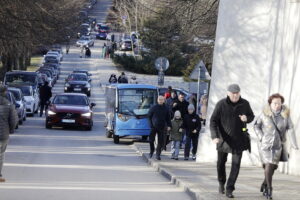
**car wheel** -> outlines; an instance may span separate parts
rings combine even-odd
[[[45,126],[47,130],[48,129],[51,129],[52,127],[52,125],[47,124],[47,121]]]
[[[113,137],[114,142],[115,144],[119,144],[119,136],[114,134]]]
[[[113,134],[113,132],[111,131],[106,130],[106,137],[108,138],[112,138]]]

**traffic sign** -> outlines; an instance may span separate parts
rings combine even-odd
[[[169,67],[169,62],[167,58],[163,57],[160,57],[156,59],[155,62],[155,68],[159,71],[166,71]]]

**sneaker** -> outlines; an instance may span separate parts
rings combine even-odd
[[[175,159],[176,158],[172,156],[171,159]]]
[[[173,159],[178,160],[177,156],[176,158]]]
[[[161,157],[160,156],[156,156],[156,160],[159,160],[157,161],[161,160]]]
[[[190,159],[187,157],[184,158],[185,162],[186,161]]]
[[[4,178],[0,177],[0,182],[5,182],[6,180]]]
[[[192,158],[194,160],[196,160],[196,155],[193,155]]]

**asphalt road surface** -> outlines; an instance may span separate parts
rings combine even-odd
[[[86,131],[79,128],[68,129],[56,128],[49,130],[45,128],[45,118],[36,116],[27,118],[26,122],[11,137],[6,156],[3,174],[8,182],[0,184],[0,200],[79,200],[115,200],[119,199],[126,200],[156,200],[160,199],[169,200],[182,200],[189,199],[188,195],[184,193],[182,189],[173,185],[147,165],[140,155],[131,147],[131,140],[122,140],[119,145],[114,144],[112,140],[105,137],[105,131],[103,127],[104,117],[104,90],[99,87],[99,83],[107,81],[109,74],[117,71],[110,67],[107,60],[100,59],[101,48],[103,41],[97,40],[92,48],[92,59],[79,58],[80,52],[79,48],[72,47],[69,54],[64,57],[60,79],[53,89],[53,93],[62,93],[64,80],[73,69],[89,69],[93,76],[91,102],[98,104],[94,109],[94,126],[92,131]],[[104,21],[107,9],[110,5],[110,1],[98,1],[96,8],[93,12],[100,21]]]

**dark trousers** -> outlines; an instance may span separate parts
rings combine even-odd
[[[155,149],[154,144],[155,138],[157,134],[158,137],[158,142],[156,150],[156,156],[160,156],[163,146],[164,148],[165,141],[165,137],[164,132],[165,134],[164,128],[152,128],[151,131],[149,138],[150,148],[150,153],[152,153],[153,154]]]
[[[240,167],[242,156],[242,152],[238,153],[233,153],[232,156],[232,160],[231,171],[228,179],[227,182],[226,190],[231,192],[235,190],[235,184],[239,174]],[[226,181],[226,165],[228,154],[229,153],[226,153],[218,151],[217,171],[218,175],[218,180],[220,184],[225,185]]]
[[[191,135],[187,135],[186,137],[185,148],[184,152],[184,156],[188,158],[190,154],[191,144],[193,145],[192,152],[193,156],[194,155],[197,153],[198,141],[199,135],[197,134],[193,134],[193,136],[191,132]]]
[[[48,104],[46,100],[46,102],[42,101],[40,103],[40,116],[44,115],[43,114],[43,111],[48,109]]]

